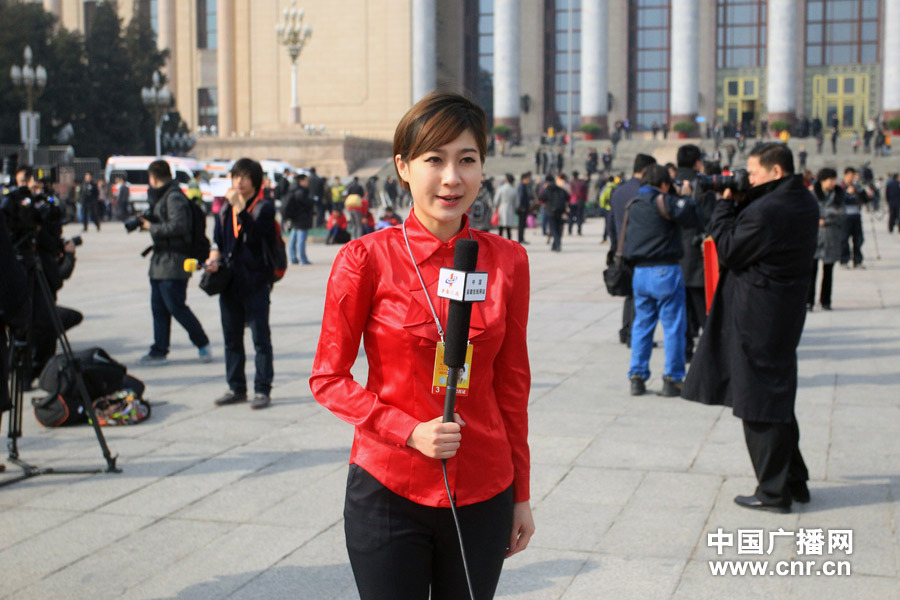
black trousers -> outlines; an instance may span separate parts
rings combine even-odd
[[[706,302],[705,287],[685,287],[686,295],[686,307],[687,317],[686,340],[686,352],[688,356],[692,356],[695,345],[694,341],[700,334],[700,330],[705,327],[706,317]]]
[[[743,421],[745,439],[758,482],[755,496],[767,503],[791,505],[790,484],[808,481],[808,471],[799,449],[799,429],[795,416],[790,423],[778,423]]]
[[[344,511],[346,541],[351,564],[361,600],[437,600],[461,600],[469,597],[456,529],[450,509],[422,506],[392,492],[358,465],[350,465]],[[490,499],[457,509],[474,592],[477,599],[493,598],[511,536],[513,504],[512,487]]]
[[[633,296],[627,296],[624,298],[622,318],[622,327],[619,332],[620,343],[627,344],[630,348],[631,338],[631,334],[635,313]]]
[[[863,261],[863,257],[861,249],[864,239],[861,215],[857,214],[854,215],[847,215],[844,221],[844,226],[841,259],[841,264],[846,265],[850,262],[851,256],[851,250],[850,241],[852,237],[852,257],[854,266],[860,265]]]
[[[527,223],[527,212],[523,211],[518,211],[518,240],[520,243],[525,241],[525,231]]]
[[[889,212],[888,229],[889,233],[892,233],[895,226],[896,225],[900,231],[900,204],[894,203],[889,203]]]
[[[271,288],[267,286],[255,291],[247,292],[236,290],[233,282],[219,297],[221,317],[225,346],[226,373],[229,389],[237,393],[245,393],[247,389],[245,370],[246,356],[244,342],[244,326],[249,325],[254,345],[256,374],[254,381],[254,392],[269,395],[274,375],[273,366],[273,352],[269,321]]]
[[[834,264],[823,263],[823,275],[820,294],[820,302],[823,307],[830,307],[832,299],[833,276]],[[815,260],[812,267],[811,280],[808,295],[807,306],[815,306],[815,294],[819,261]]]

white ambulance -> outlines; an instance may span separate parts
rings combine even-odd
[[[147,192],[149,185],[147,169],[152,162],[160,158],[168,162],[174,179],[178,182],[183,192],[190,197],[188,185],[193,179],[197,181],[201,191],[204,204],[208,213],[213,201],[213,196],[209,188],[208,176],[203,168],[203,164],[194,159],[183,157],[164,156],[160,157],[148,156],[113,156],[108,159],[105,170],[105,178],[112,186],[111,190],[114,195],[118,193],[118,184],[117,179],[119,175],[124,175],[129,187],[131,205],[135,211],[142,211],[147,209]]]

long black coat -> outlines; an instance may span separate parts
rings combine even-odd
[[[729,202],[717,202],[709,230],[715,242],[720,262],[720,277],[705,330],[701,337],[683,387],[682,397],[707,404],[731,406],[735,416],[750,421],[789,423],[793,419],[797,382],[797,361],[796,354],[806,315],[806,301],[812,262],[817,243],[819,205],[804,185],[800,176],[790,176],[752,189],[747,202],[739,209]]]

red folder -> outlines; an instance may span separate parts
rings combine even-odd
[[[704,278],[706,298],[706,310],[708,315],[711,306],[716,287],[719,277],[718,257],[714,241],[711,237],[707,237],[703,243]]]

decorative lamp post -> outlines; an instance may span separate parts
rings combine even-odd
[[[34,152],[39,142],[40,120],[40,114],[33,111],[35,99],[45,87],[48,78],[46,69],[42,65],[32,66],[33,54],[30,46],[26,46],[23,53],[24,59],[24,66],[12,65],[10,73],[14,87],[25,89],[27,110],[20,112],[21,141],[27,150],[28,164],[34,164]]]
[[[291,7],[284,9],[281,20],[276,26],[276,31],[279,43],[286,47],[292,62],[291,73],[291,91],[292,95],[291,108],[291,123],[300,125],[300,110],[297,91],[297,60],[306,42],[311,37],[312,27],[303,25],[304,10],[296,8],[296,0],[292,0]]]
[[[156,155],[161,156],[161,130],[163,121],[167,115],[169,109],[172,105],[172,95],[168,88],[162,85],[158,71],[154,72],[152,78],[151,87],[145,87],[141,89],[141,96],[145,105],[153,113],[155,128],[155,141]]]

